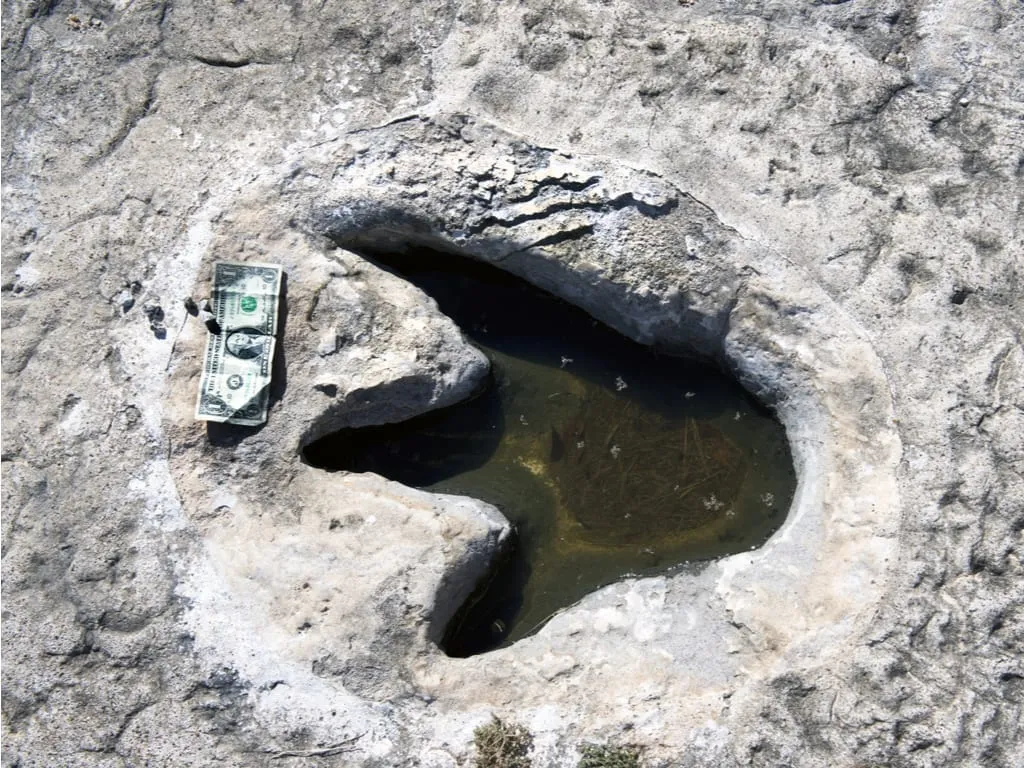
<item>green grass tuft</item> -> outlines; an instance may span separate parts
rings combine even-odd
[[[615,747],[604,745],[585,744],[580,748],[581,758],[577,768],[640,768],[640,749],[632,746]]]
[[[526,728],[517,724],[507,724],[494,715],[490,723],[477,727],[474,731],[474,742],[476,749],[476,768],[530,768],[532,761],[527,757],[533,742],[532,736]]]

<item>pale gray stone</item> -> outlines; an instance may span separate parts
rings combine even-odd
[[[468,765],[474,728],[496,714],[531,728],[537,765],[575,765],[581,741],[642,743],[650,765],[851,766],[1015,765],[1023,748],[1021,536],[1024,529],[1024,379],[1021,208],[1024,12],[1005,0],[709,3],[547,2],[106,3],[8,3],[3,9],[3,759],[6,766],[271,765],[276,755],[338,749],[337,765]],[[713,355],[784,420],[800,478],[788,522],[765,547],[687,574],[613,584],[558,615],[540,634],[497,653],[456,661],[436,648],[441,627],[507,538],[507,523],[486,503],[413,491],[376,477],[325,473],[302,464],[300,447],[337,428],[400,420],[470,395],[487,364],[426,296],[358,255],[361,250],[420,241],[494,262],[576,303],[635,339]],[[191,421],[204,330],[181,302],[208,293],[209,265],[217,258],[280,261],[289,273],[274,404],[264,429],[210,429]]]

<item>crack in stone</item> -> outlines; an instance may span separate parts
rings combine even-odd
[[[245,67],[257,62],[245,58],[232,60],[219,56],[210,56],[194,55],[194,60],[206,65],[214,67],[235,69]]]

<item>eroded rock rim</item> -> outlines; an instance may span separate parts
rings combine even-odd
[[[343,145],[298,154],[287,179],[250,190],[237,217],[277,220],[263,240],[261,258],[280,260],[290,274],[289,313],[307,322],[288,324],[288,391],[275,403],[267,428],[227,449],[237,458],[280,467],[239,481],[222,453],[183,451],[173,458],[180,494],[207,541],[205,556],[184,588],[193,603],[187,619],[200,651],[239,671],[257,690],[283,675],[295,690],[314,691],[297,710],[294,696],[254,693],[265,722],[314,722],[336,694],[383,734],[391,727],[372,707],[386,701],[412,717],[412,693],[442,703],[435,711],[500,709],[509,690],[519,690],[521,708],[555,707],[570,722],[606,722],[628,716],[629,704],[614,692],[629,681],[652,680],[679,728],[697,727],[740,673],[755,680],[781,668],[824,662],[872,614],[884,585],[899,509],[895,473],[900,451],[886,376],[865,335],[806,274],[783,256],[725,227],[708,207],[666,179],[603,158],[583,157],[538,146],[471,115],[416,116],[350,135]],[[761,550],[722,559],[699,573],[625,581],[600,590],[554,618],[540,633],[501,651],[465,660],[447,659],[435,646],[437,624],[486,568],[505,533],[495,511],[477,503],[413,491],[372,477],[329,476],[297,462],[299,446],[339,427],[399,418],[459,400],[480,370],[466,344],[432,308],[338,244],[363,249],[426,243],[493,263],[586,310],[638,342],[713,356],[777,413],[787,430],[800,483],[786,524]],[[323,354],[322,325],[333,339],[367,301],[383,301],[403,290],[426,326],[441,328],[425,350],[383,368],[372,362],[423,342],[423,336],[354,336]],[[344,605],[343,619],[324,625],[296,618],[312,610],[293,584],[302,569],[325,581],[323,592]],[[267,572],[256,559],[236,556],[255,539],[266,542],[293,571]],[[199,510],[227,490],[235,498],[228,515],[209,520]],[[361,589],[329,569],[338,565],[366,581]],[[332,527],[330,522],[357,508],[358,523]],[[260,664],[250,658],[254,636],[266,641]],[[394,382],[419,382],[395,401]],[[558,689],[522,681],[558,679]],[[181,392],[189,374],[185,365],[176,375]],[[340,545],[323,535],[341,529]],[[233,620],[250,631],[229,631]]]

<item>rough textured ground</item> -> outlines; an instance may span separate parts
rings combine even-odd
[[[1024,165],[1024,13],[1016,2],[424,2],[420,3],[6,2],[3,13],[3,764],[13,766],[466,765],[474,727],[497,713],[534,731],[537,765],[574,764],[580,741],[642,743],[653,765],[934,766],[1019,764],[1024,686],[1021,543],[1024,520],[1024,246],[1019,226]],[[484,504],[428,496],[377,480],[320,474],[296,460],[301,443],[335,427],[395,418],[459,398],[482,376],[481,360],[426,298],[344,249],[384,240],[429,240],[503,263],[642,340],[711,353],[781,412],[796,452],[802,487],[787,526],[763,552],[726,561],[695,576],[617,584],[562,615],[537,637],[493,656],[449,661],[433,647],[438,628],[505,534],[502,521]],[[283,367],[269,424],[258,433],[207,429],[189,420],[201,335],[179,301],[203,290],[213,258],[279,260],[289,272]]]

